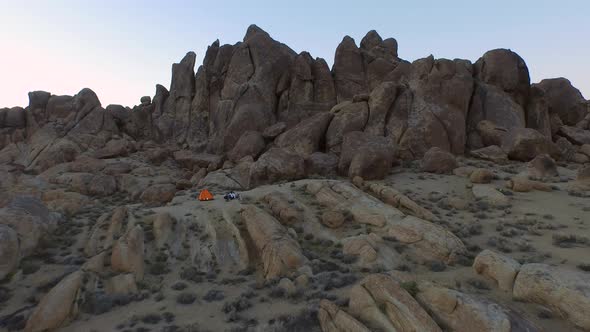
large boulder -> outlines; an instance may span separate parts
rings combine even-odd
[[[289,181],[300,179],[305,176],[305,164],[304,159],[300,156],[284,149],[276,148],[271,148],[266,152],[254,163],[250,169],[249,178],[249,187],[252,188],[260,185],[273,183],[284,180]]]
[[[427,151],[422,160],[422,171],[427,172],[441,174],[450,174],[458,165],[455,158],[452,154],[437,147],[433,147]]]
[[[590,330],[590,277],[587,273],[567,270],[543,264],[532,263],[534,264],[526,264],[521,267],[514,284],[513,293],[514,299],[529,302],[537,303],[549,307],[555,314],[568,320],[577,326],[585,330]]]
[[[395,148],[390,140],[382,136],[375,136],[365,132],[355,131],[345,135],[342,146],[342,150],[338,167],[340,173],[351,178],[359,176],[366,180],[381,179],[387,175],[392,166],[394,160]]]
[[[249,234],[262,262],[264,269],[263,274],[266,279],[271,279],[284,276],[288,276],[306,263],[306,259],[303,255],[298,243],[290,236],[285,228],[274,218],[262,210],[252,205],[248,205],[242,210],[241,215],[246,225]]]
[[[314,116],[301,122],[294,127],[283,133],[274,140],[277,147],[281,148],[304,157],[308,156],[320,149],[324,137],[333,116],[333,114],[327,112],[323,112],[317,114]]]
[[[260,155],[266,146],[264,139],[261,133],[256,131],[248,131],[243,134],[232,149],[228,154],[228,159],[232,161],[238,161],[243,158],[247,156],[251,156],[255,159]]]
[[[559,129],[559,133],[561,134],[574,144],[579,145],[590,144],[590,130],[586,130],[575,127],[569,126],[563,126]]]
[[[529,94],[530,78],[528,69],[524,60],[516,53],[508,49],[495,49],[487,52],[474,64],[474,70],[476,78],[483,82],[497,87],[507,94],[519,105],[524,108]]]
[[[341,151],[341,145],[343,141],[343,137],[348,133],[354,131],[363,131],[368,118],[369,113],[368,104],[364,101],[353,103],[347,101],[337,105],[331,111],[335,113],[334,118],[331,122],[326,133],[326,148],[331,152],[337,153]]]
[[[556,155],[556,149],[550,139],[537,131],[529,128],[511,128],[502,139],[502,148],[507,154],[510,159],[522,161],[530,161],[540,154],[545,154]]]
[[[473,263],[473,267],[476,273],[486,276],[496,281],[500,289],[505,291],[512,292],[512,290],[516,276],[520,270],[521,264],[511,258],[487,249],[478,254]]]
[[[383,331],[442,331],[440,328],[428,314],[404,288],[399,283],[389,276],[380,274],[374,274],[366,277],[358,284],[351,289],[349,303],[349,311],[353,316],[357,317],[371,329],[377,329]]]
[[[561,120],[566,125],[573,126],[582,120],[588,114],[586,102],[578,89],[572,86],[571,82],[564,78],[555,78],[553,79],[546,79],[533,86],[543,90],[547,99],[550,114],[557,114]]]
[[[77,312],[78,303],[76,302],[77,296],[83,283],[84,272],[76,271],[63,279],[44,296],[29,317],[26,324],[25,332],[38,332],[57,329],[67,323],[68,319],[73,319]]]

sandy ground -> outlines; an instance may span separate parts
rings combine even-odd
[[[40,255],[27,259],[27,263],[40,265],[38,271],[22,275],[0,286],[9,290],[9,297],[0,304],[0,317],[32,305],[63,275],[76,269],[85,260],[81,252],[89,231],[99,215],[118,205],[127,204],[139,223],[149,223],[150,216],[157,212],[168,212],[180,223],[205,225],[220,218],[240,228],[239,213],[242,203],[255,203],[264,208],[261,197],[275,191],[284,192],[303,212],[306,221],[296,227],[297,238],[305,254],[311,252],[316,260],[335,263],[324,270],[315,270],[308,287],[291,297],[279,292],[275,283],[265,283],[259,272],[252,270],[244,272],[232,267],[207,276],[200,282],[182,279],[181,272],[188,262],[180,260],[170,262],[166,273],[154,275],[149,272],[144,283],[140,284],[140,295],[128,304],[116,306],[101,314],[80,312],[77,319],[59,331],[320,331],[314,310],[321,298],[329,298],[341,305],[346,305],[350,287],[364,276],[375,271],[344,263],[336,254],[342,248],[337,243],[342,237],[365,233],[367,228],[348,224],[337,230],[329,230],[317,221],[324,208],[314,202],[314,198],[302,189],[310,180],[261,187],[242,193],[242,201],[225,202],[221,197],[223,190],[211,188],[217,199],[209,202],[195,200],[197,189],[180,193],[167,207],[149,208],[117,198],[102,200],[100,205],[84,212],[70,220],[66,240],[62,237]],[[441,224],[459,236],[468,248],[472,257],[485,248],[500,251],[522,262],[541,262],[575,270],[582,264],[590,264],[590,243],[560,245],[552,239],[556,232],[590,238],[590,198],[571,195],[567,188],[576,175],[572,169],[560,167],[560,181],[554,183],[555,191],[519,193],[504,191],[510,199],[509,207],[497,208],[476,201],[471,192],[469,179],[454,175],[438,175],[418,172],[415,168],[398,167],[382,182],[397,189],[437,215]],[[513,301],[508,294],[499,291],[492,281],[476,275],[470,266],[421,264],[411,261],[394,261],[397,272],[418,280],[430,280],[460,291],[490,299],[511,308],[547,331],[579,331],[567,322],[554,316],[546,317],[546,310],[537,305]],[[464,159],[465,165],[470,163],[483,167],[491,167],[498,177],[490,185],[504,188],[505,178],[513,175],[504,167]],[[459,198],[470,204],[466,209],[448,208],[443,202],[449,198]],[[180,294],[195,294],[195,302],[188,304],[178,303]],[[237,301],[242,301],[239,310],[230,310]],[[258,257],[251,257],[252,265],[260,264]],[[212,291],[218,291],[216,296],[210,296]]]

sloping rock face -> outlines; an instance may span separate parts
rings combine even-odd
[[[248,232],[261,260],[264,267],[264,274],[265,278],[270,279],[289,275],[305,264],[307,260],[303,255],[298,243],[289,235],[284,227],[274,218],[262,210],[252,205],[245,207],[242,213]]]
[[[351,290],[349,305],[349,309],[352,315],[358,317],[370,327],[384,331],[442,331],[440,328],[428,314],[413,297],[402,288],[399,283],[389,276],[375,274],[367,277]]]
[[[377,179],[386,175],[392,160],[418,160],[432,147],[457,155],[494,145],[499,146],[511,132],[527,128],[550,140],[565,137],[576,144],[588,144],[589,131],[588,103],[571,83],[563,78],[545,80],[531,87],[528,69],[522,57],[509,49],[490,50],[473,64],[466,60],[436,59],[432,56],[410,62],[398,58],[398,42],[392,38],[384,39],[375,31],[369,31],[359,44],[346,35],[336,49],[333,68],[329,68],[325,60],[313,57],[307,52],[296,53],[253,24],[247,30],[243,40],[233,45],[221,45],[217,40],[208,47],[202,63],[195,71],[196,53],[190,52],[172,66],[170,87],[157,85],[154,98],[143,97],[137,106],[108,105],[105,111],[93,90],[83,89],[74,96],[57,96],[41,91],[30,92],[28,108],[0,108],[0,161],[22,165],[28,172],[41,172],[53,166],[75,160],[80,154],[90,154],[99,158],[117,157],[158,144],[167,144],[171,151],[153,156],[162,163],[174,152],[211,155],[218,159],[218,163],[202,166],[210,172],[220,168],[226,158],[236,163],[245,157],[268,160],[279,148],[286,152],[280,158],[296,155],[313,166],[312,154],[327,153],[339,157],[344,153],[345,138],[352,132],[363,132],[379,145],[379,152],[366,153],[344,173]],[[262,181],[252,181],[253,185],[301,177],[307,170],[301,170],[297,161],[296,169],[287,176],[268,176]],[[535,156],[511,150],[506,152],[510,159],[529,160]],[[534,153],[548,149],[535,147]],[[317,174],[317,167],[306,167]],[[579,163],[587,160],[578,156]],[[332,173],[329,169],[319,173]]]

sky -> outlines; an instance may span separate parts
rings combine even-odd
[[[410,61],[432,55],[438,58],[463,58],[475,62],[487,49],[508,48],[518,53],[527,63],[533,83],[550,77],[566,77],[581,91],[586,99],[590,97],[590,1],[501,0],[493,1],[345,1],[295,0],[255,1],[228,1],[76,0],[0,0],[0,107],[27,106],[29,91],[42,90],[58,95],[73,95],[86,86],[95,91],[104,106],[109,104],[136,105],[144,94],[154,96],[156,83],[169,87],[172,63],[177,62],[189,51],[195,51],[199,65],[207,48],[215,39],[231,44],[242,40],[248,26],[255,23],[275,39],[288,45],[297,52],[308,51],[312,56],[324,58],[331,66],[336,47],[345,35],[353,37],[358,44],[367,31],[374,29],[384,38],[393,37],[398,41],[400,57]]]

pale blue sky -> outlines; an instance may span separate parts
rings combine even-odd
[[[351,35],[358,43],[367,31],[375,28],[383,38],[394,37],[398,40],[400,57],[411,61],[432,54],[436,57],[463,58],[475,61],[487,50],[500,47],[513,49],[527,61],[533,83],[548,77],[565,76],[580,89],[586,98],[590,98],[590,18],[590,1],[385,1],[195,1],[55,0],[19,1],[0,0],[0,107],[28,104],[27,91],[44,90],[57,94],[74,94],[85,86],[96,91],[103,104],[117,103],[131,106],[138,103],[141,96],[154,94],[157,82],[169,87],[171,64],[180,60],[187,51],[196,51],[200,63],[207,46],[217,38],[223,43],[234,43],[242,39],[248,25],[254,23],[270,33],[272,37],[288,45],[296,51],[308,51],[315,57],[323,57],[332,65],[335,48],[345,35]]]

